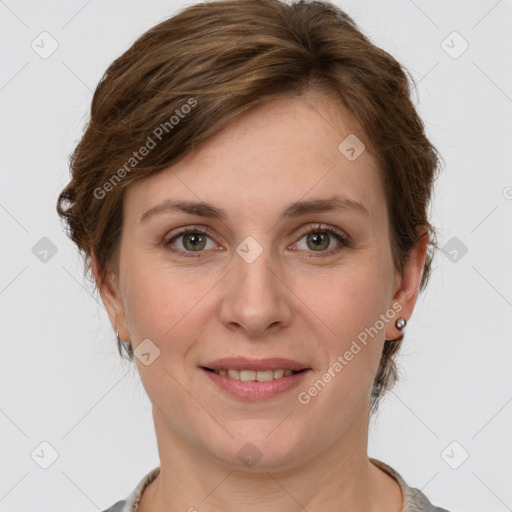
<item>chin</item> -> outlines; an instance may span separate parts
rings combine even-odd
[[[226,428],[234,438],[226,434],[214,444],[212,444],[212,437],[208,436],[204,442],[209,444],[204,448],[218,460],[233,469],[255,472],[277,472],[289,470],[299,464],[301,460],[305,455],[304,448],[312,449],[311,440],[305,431],[302,437],[291,429],[289,425],[279,424],[280,420],[266,420],[262,421],[248,420],[239,422],[233,422]]]

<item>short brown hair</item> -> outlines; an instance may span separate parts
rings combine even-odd
[[[97,258],[102,283],[108,272],[117,270],[119,244],[123,221],[122,204],[125,189],[132,183],[164,169],[177,162],[250,108],[267,100],[285,94],[298,94],[315,87],[332,92],[337,100],[349,109],[363,130],[361,136],[378,163],[384,186],[390,226],[390,243],[395,269],[402,271],[418,239],[417,228],[426,225],[429,247],[419,289],[424,290],[429,278],[437,236],[427,213],[439,160],[438,152],[426,137],[423,124],[410,98],[412,77],[393,57],[370,41],[347,14],[329,2],[300,0],[289,4],[279,0],[223,0],[193,5],[153,27],[136,40],[131,47],[108,67],[94,93],[89,120],[82,138],[70,158],[71,180],[58,197],[57,212],[67,223],[69,235],[85,257],[85,275],[90,274],[92,254]],[[398,379],[394,357],[401,343],[386,341],[371,395],[372,412],[384,393]],[[155,131],[160,135],[157,146],[149,149],[140,161],[133,154],[156,138]],[[133,354],[130,344],[126,354],[132,360]]]

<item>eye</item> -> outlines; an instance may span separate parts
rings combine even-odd
[[[173,251],[182,252],[200,252],[204,249],[211,249],[215,247],[215,244],[212,240],[213,246],[208,246],[208,239],[211,239],[207,229],[201,228],[194,227],[190,228],[186,228],[178,233],[166,242],[164,242],[164,245]],[[178,249],[173,247],[174,242],[181,239],[178,245]]]
[[[307,251],[311,248],[311,252],[317,252],[322,253],[318,256],[330,255],[338,252],[344,248],[342,247],[350,247],[350,242],[348,238],[337,230],[331,227],[323,225],[317,225],[307,229],[302,235],[299,241],[295,245],[299,246],[301,240],[305,238],[305,246],[299,247],[301,250],[303,249]],[[309,255],[313,257],[317,255]]]

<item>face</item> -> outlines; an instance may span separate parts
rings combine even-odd
[[[394,270],[391,254],[387,210],[378,168],[368,149],[350,160],[338,147],[349,134],[365,139],[348,111],[319,93],[310,92],[301,97],[285,97],[262,104],[245,114],[180,162],[131,186],[126,190],[118,275],[101,291],[115,329],[120,329],[120,338],[132,340],[141,379],[151,401],[159,443],[168,443],[169,449],[194,452],[199,458],[241,468],[247,464],[247,456],[257,458],[260,470],[285,470],[314,458],[326,450],[351,449],[366,436],[370,392],[385,338],[399,338],[395,318],[411,316],[425,251],[419,252],[414,264],[400,276]],[[167,206],[147,212],[167,202]]]

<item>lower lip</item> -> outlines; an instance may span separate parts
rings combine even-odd
[[[265,382],[251,381],[244,381],[238,380],[201,368],[202,371],[219,387],[233,396],[246,400],[262,400],[272,398],[297,386],[305,377],[309,370],[305,370],[291,375],[270,381]]]

